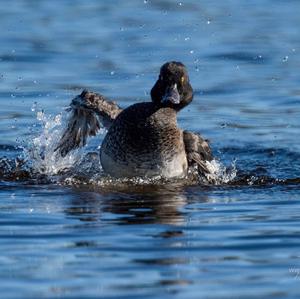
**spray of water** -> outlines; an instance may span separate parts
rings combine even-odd
[[[53,117],[51,115],[47,116],[43,111],[37,111],[37,120],[41,129],[37,136],[33,138],[31,142],[24,146],[24,153],[27,163],[34,172],[47,175],[55,175],[71,167],[79,160],[81,155],[80,150],[73,151],[63,158],[56,152],[54,150],[61,136],[63,131],[67,124],[68,115],[65,113],[63,118],[63,114],[59,114]]]
[[[219,161],[215,159],[210,162],[208,160],[206,163],[207,167],[210,172],[210,173],[206,175],[207,180],[215,185],[226,184],[234,180],[237,174],[236,164],[234,160],[229,168],[224,165]]]

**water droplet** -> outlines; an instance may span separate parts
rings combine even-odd
[[[115,73],[116,72],[112,71],[111,70],[110,75],[114,75]]]
[[[34,102],[31,108],[31,111],[34,112],[35,112],[35,111],[37,107],[37,102]]]
[[[287,62],[289,58],[289,56],[285,56],[282,60],[283,62]]]
[[[181,6],[184,4],[181,2],[179,2],[178,5]]]
[[[148,2],[148,0],[144,0],[144,4],[147,4]]]
[[[37,84],[37,80],[34,80],[33,83],[36,84]]]
[[[194,50],[190,50],[190,54],[194,54]]]
[[[62,118],[61,114],[59,114],[55,116],[54,121],[55,124],[60,125],[61,123]]]
[[[37,120],[42,121],[44,119],[44,115],[43,111],[39,111],[37,114]]]
[[[185,37],[184,40],[186,41],[190,40],[190,37]]]
[[[208,25],[212,24],[211,23],[211,19],[208,19],[207,22]]]
[[[22,81],[22,77],[19,76],[18,79],[18,81]]]

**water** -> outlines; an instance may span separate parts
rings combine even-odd
[[[299,141],[300,115],[300,85],[299,74],[300,60],[299,15],[300,3],[294,0],[214,1],[76,1],[5,1],[1,2],[0,17],[1,30],[0,41],[0,159],[0,289],[2,298],[261,298],[299,298],[300,260],[300,184],[300,145]],[[100,145],[103,134],[92,140],[84,150],[74,153],[63,161],[56,161],[50,149],[63,127],[66,114],[64,110],[72,98],[84,88],[103,93],[125,107],[135,102],[148,100],[150,90],[157,77],[160,65],[169,59],[185,62],[196,94],[193,103],[179,114],[179,126],[202,134],[210,140],[220,168],[228,167],[219,176],[233,175],[218,185],[163,184],[99,180],[99,169],[79,159]],[[17,176],[8,171],[15,158],[27,156],[35,175],[20,171]],[[59,171],[75,163],[82,166],[75,177],[64,177]],[[48,159],[46,165],[40,157],[41,148]],[[93,174],[88,180],[84,176],[87,171]]]

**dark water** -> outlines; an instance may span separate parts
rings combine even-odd
[[[300,298],[300,142],[300,34],[300,2],[295,0],[211,1],[51,1],[1,1],[0,18],[0,137],[0,288],[1,298],[258,298]],[[61,184],[56,171],[63,166],[48,155],[46,168],[31,156],[30,164],[35,170],[35,178],[28,179],[26,173],[10,176],[10,162],[27,152],[27,148],[41,150],[52,146],[53,126],[71,99],[84,88],[100,92],[116,100],[124,107],[132,103],[149,99],[149,91],[156,79],[160,65],[169,60],[180,60],[187,65],[195,92],[193,104],[179,114],[180,126],[202,134],[211,140],[215,155],[222,165],[226,165],[230,174],[238,172],[218,186],[154,185],[116,184],[112,183],[90,184]],[[102,135],[90,142],[89,147],[97,146]]]

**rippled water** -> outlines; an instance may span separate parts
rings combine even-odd
[[[0,10],[0,101],[0,286],[1,298],[250,298],[299,298],[300,262],[300,145],[299,141],[300,117],[300,36],[300,2],[295,0],[216,1],[173,1],[169,0],[127,1],[4,1]],[[195,94],[194,102],[179,114],[179,126],[202,134],[211,140],[215,156],[228,169],[221,176],[238,172],[229,182],[217,185],[147,184],[102,181],[98,184],[87,184],[86,180],[64,180],[56,170],[67,165],[65,160],[60,164],[47,155],[46,171],[33,150],[49,149],[53,144],[52,138],[59,135],[70,99],[84,88],[99,92],[118,101],[122,107],[149,99],[149,92],[156,79],[160,65],[169,60],[181,60],[188,67]],[[11,162],[26,155],[36,172],[33,178],[21,171],[17,176],[10,173]],[[77,158],[98,146],[104,134],[90,142],[86,149],[73,155],[68,162],[73,165]],[[84,170],[92,165],[79,160]]]

